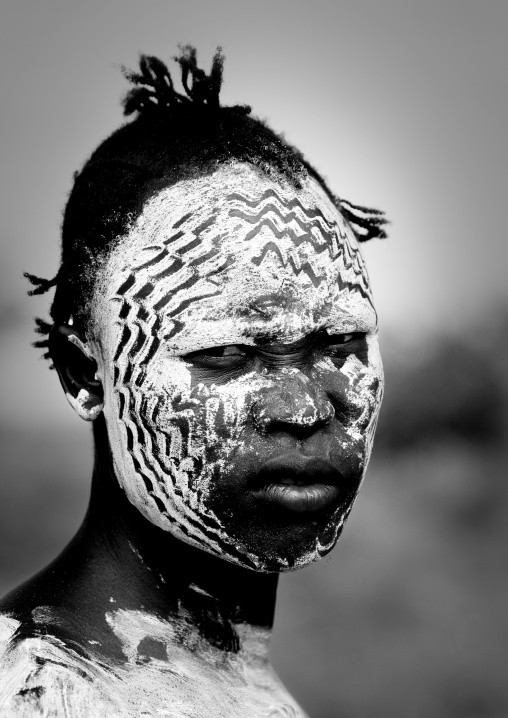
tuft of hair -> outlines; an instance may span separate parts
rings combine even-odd
[[[28,272],[24,272],[23,276],[28,279],[31,284],[36,288],[28,291],[28,296],[40,295],[45,293],[57,285],[58,274],[52,279],[48,280],[29,273]]]
[[[337,205],[340,210],[349,223],[358,241],[363,242],[373,239],[383,239],[387,238],[387,234],[384,228],[389,222],[386,217],[384,212],[373,208],[369,208],[353,204],[345,199],[337,198]]]
[[[132,71],[122,66],[123,74],[134,86],[126,95],[123,101],[124,114],[128,116],[136,112],[140,115],[148,115],[165,111],[203,109],[217,110],[221,107],[219,97],[223,79],[224,56],[221,47],[218,47],[212,61],[211,71],[208,75],[198,66],[196,49],[190,45],[180,46],[180,55],[173,58],[180,66],[181,80],[185,95],[176,91],[172,77],[166,65],[156,56],[140,55],[139,72]],[[249,114],[252,109],[244,104],[226,108],[244,114]]]
[[[32,343],[35,348],[44,349],[42,356],[45,359],[50,359],[49,344],[49,334],[53,325],[45,321],[38,317],[35,317],[35,332],[44,338],[39,339]],[[48,280],[26,272],[22,275],[35,287],[26,293],[31,296],[44,294],[57,285],[58,278],[58,274],[53,278]],[[54,369],[53,363],[49,368]]]

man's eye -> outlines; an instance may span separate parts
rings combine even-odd
[[[341,334],[330,336],[327,343],[327,351],[331,358],[340,360],[345,358],[351,354],[355,354],[363,361],[367,354],[368,347],[366,334],[358,332],[355,333]]]
[[[330,339],[333,339],[332,344],[339,344],[337,345],[345,344],[351,341],[357,336],[353,333],[348,334],[336,335]]]
[[[356,333],[338,334],[328,336],[326,342],[329,347],[340,346],[365,338],[365,334],[357,332]]]
[[[222,368],[224,369],[235,368],[244,364],[247,360],[248,354],[245,348],[239,345],[228,345],[226,346],[214,347],[190,353],[183,358],[196,366],[206,368]]]
[[[241,356],[245,356],[246,354],[244,350],[238,345],[227,345],[229,346],[215,347],[203,351],[202,353],[211,356],[218,357]]]

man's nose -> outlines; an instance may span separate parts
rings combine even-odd
[[[262,390],[262,394],[253,406],[252,413],[254,423],[258,429],[264,433],[287,432],[299,435],[310,434],[327,425],[332,421],[335,415],[334,407],[321,387],[317,385],[300,370],[292,370],[286,374],[283,370],[277,377],[277,381],[273,385]]]

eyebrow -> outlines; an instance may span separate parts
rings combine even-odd
[[[269,348],[269,352],[277,354],[289,354],[298,353],[303,350],[307,350],[325,341],[330,344],[337,340],[345,335],[352,334],[363,333],[365,332],[354,331],[338,333],[339,332],[329,333],[326,328],[313,330],[294,342],[284,343],[273,341],[268,334],[254,338],[256,348],[262,351],[265,347]]]

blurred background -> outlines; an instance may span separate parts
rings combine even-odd
[[[119,100],[127,88],[118,66],[135,66],[140,51],[171,61],[179,42],[196,44],[205,68],[219,43],[227,54],[223,103],[248,103],[308,156],[338,194],[354,202],[384,208],[393,222],[390,239],[364,247],[381,319],[387,386],[374,455],[362,493],[337,549],[319,564],[282,578],[272,655],[278,672],[312,718],[506,718],[508,714],[507,540],[508,536],[508,303],[506,218],[508,147],[507,41],[508,4],[502,0],[334,0],[221,1],[3,0],[0,6],[0,96],[2,100],[0,187],[0,318],[1,370],[0,593],[4,593],[52,559],[76,531],[86,508],[91,470],[91,431],[68,407],[54,375],[31,346],[33,315],[46,316],[50,297],[27,299],[23,270],[51,278],[58,267],[59,224],[73,175],[96,145],[122,122]]]

